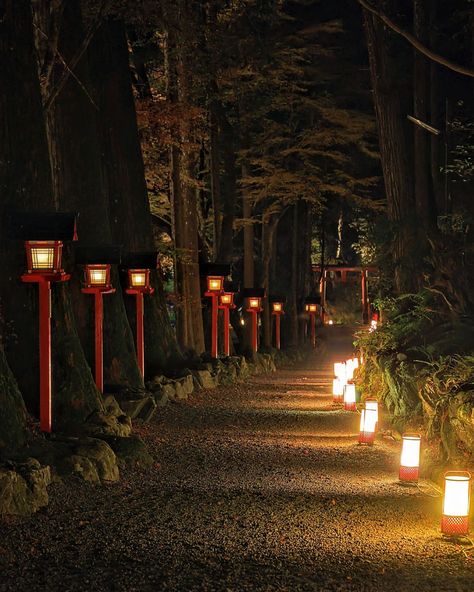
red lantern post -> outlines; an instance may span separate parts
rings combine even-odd
[[[39,291],[39,354],[40,376],[40,431],[50,433],[52,429],[52,377],[51,354],[51,282],[67,282],[71,277],[61,269],[62,241],[48,241],[25,241],[28,268],[27,272],[21,276],[21,280],[26,283],[38,283]]]
[[[145,373],[144,360],[144,294],[153,294],[154,290],[150,284],[150,269],[137,269],[128,269],[128,287],[125,292],[136,296],[136,338],[137,360],[139,368],[143,377]]]
[[[233,302],[234,296],[234,292],[223,292],[220,296],[220,302],[219,309],[223,310],[224,322],[224,354],[229,357],[230,354],[230,310],[236,308]]]
[[[205,296],[211,298],[211,355],[214,359],[218,357],[218,319],[219,297],[223,291],[224,276],[219,276],[207,276],[207,289]]]
[[[95,324],[95,381],[98,389],[103,393],[103,302],[102,298],[104,294],[111,294],[115,292],[110,283],[110,264],[87,264],[85,267],[85,283],[86,287],[81,290],[84,294],[90,294],[94,295]]]
[[[308,304],[308,310],[310,318],[311,332],[311,342],[313,349],[316,348],[316,320],[317,308],[317,304]]]
[[[272,303],[272,313],[275,317],[275,345],[276,349],[281,350],[281,315],[284,314],[283,307],[283,303],[276,301]]]
[[[258,313],[262,312],[261,303],[261,297],[247,297],[247,312],[251,314],[252,318],[252,350],[255,354],[258,350]]]

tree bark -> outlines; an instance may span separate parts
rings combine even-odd
[[[400,292],[414,290],[416,276],[413,259],[414,251],[415,205],[413,190],[413,176],[410,160],[412,153],[407,127],[408,95],[403,83],[408,64],[403,58],[403,53],[398,46],[394,34],[373,15],[365,10],[365,23],[372,85],[379,138],[380,150],[387,202],[388,216],[394,227],[393,252],[393,261],[395,273],[395,287]],[[380,9],[390,14],[397,6],[397,0],[382,0]]]
[[[2,67],[0,71],[0,97],[3,123],[0,127],[0,188],[3,196],[2,219],[6,210],[31,211],[54,211],[55,207],[42,106],[32,27],[31,6],[29,0],[12,1],[2,0],[0,4],[0,50]],[[28,408],[33,414],[38,415],[39,406],[38,305],[38,286],[21,284],[19,278],[25,267],[24,245],[17,241],[8,242],[3,239],[0,251],[0,260],[3,272],[0,281],[3,315],[10,334],[6,340],[5,351]],[[85,358],[76,330],[68,286],[52,285],[53,301],[52,337],[53,351],[53,429],[57,430],[82,423],[94,410],[101,408],[102,403]]]
[[[414,133],[414,191],[416,203],[416,213],[419,224],[418,229],[418,245],[424,249],[428,248],[427,239],[433,233],[436,217],[436,213],[432,198],[430,182],[430,140],[427,131],[415,124]],[[426,58],[415,50],[414,55],[414,116],[424,122],[428,122],[430,97],[429,90],[429,64]],[[414,6],[414,34],[425,45],[429,40],[429,9],[423,0],[416,0]]]
[[[61,210],[80,212],[78,220],[78,235],[81,243],[88,245],[110,244],[112,240],[110,225],[108,195],[102,160],[97,118],[98,114],[87,93],[91,88],[87,56],[83,55],[47,114],[48,135],[51,158],[55,199]],[[104,298],[104,375],[106,390],[113,385],[136,388],[144,386],[136,360],[134,340],[125,309],[118,272],[114,267],[112,274],[116,292]],[[81,293],[83,270],[77,266],[70,283],[76,321],[82,344],[90,365],[94,367],[94,304],[92,298]],[[80,49],[84,39],[80,0],[71,0],[64,8],[58,48],[67,65]],[[53,86],[61,79],[65,67],[61,61],[56,61],[51,78]],[[49,31],[48,22],[41,22],[42,30]]]
[[[106,20],[97,31],[90,45],[88,53],[94,97],[100,113],[99,119],[101,143],[109,195],[109,207],[112,242],[123,245],[125,251],[151,251],[155,249],[150,210],[147,194],[143,162],[138,132],[131,80],[127,42],[124,23],[119,20]],[[152,271],[152,284],[155,289],[154,295],[145,298],[145,376],[152,376],[173,365],[180,356],[167,312],[162,283],[157,271]],[[135,309],[131,298],[127,298],[127,311],[130,324],[135,329]]]
[[[170,150],[171,187],[173,222],[173,236],[175,251],[175,289],[177,297],[177,336],[181,348],[199,353],[205,350],[199,270],[199,254],[196,198],[194,188],[188,179],[195,179],[196,156],[191,147],[192,140],[188,122],[180,122],[173,144]],[[180,14],[181,4],[167,12],[167,32],[166,55],[167,89],[168,100],[173,104],[185,103],[190,100],[188,58],[186,54],[187,48],[183,47],[184,41],[178,39],[176,32],[177,20]]]

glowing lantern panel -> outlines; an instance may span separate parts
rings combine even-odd
[[[418,481],[419,475],[420,452],[421,444],[421,436],[416,434],[412,435],[403,435],[402,442],[402,448],[399,473],[399,477],[400,481],[410,482],[410,481],[414,482]]]
[[[333,399],[335,403],[339,403],[343,401],[344,388],[345,382],[338,378],[334,378],[333,381],[333,386],[332,390],[333,394]]]
[[[145,292],[150,289],[150,269],[131,269],[128,271],[129,289]]]
[[[334,373],[335,377],[339,378],[340,380],[345,381],[346,375],[346,367],[344,363],[340,363],[338,362],[334,364]]]
[[[109,286],[110,282],[110,265],[104,264],[106,265],[86,265],[85,270],[85,279],[87,287],[101,288],[105,288]]]
[[[311,313],[316,313],[317,311],[317,305],[315,304],[309,304],[307,308],[307,311]]]
[[[276,313],[282,312],[282,303],[276,302],[274,302],[273,305],[273,312]]]
[[[375,412],[376,419],[376,423],[378,423],[378,401],[375,399],[366,399],[365,404],[365,409],[372,410]]]
[[[366,409],[362,409],[361,416],[359,438],[359,443],[363,443],[367,444],[372,445],[374,441],[377,419],[376,411],[373,409]]]
[[[233,303],[233,294],[231,293],[225,293],[220,296],[220,301],[221,305],[227,306],[231,306]]]
[[[135,272],[131,273],[131,283],[132,287],[144,287],[146,284],[146,274],[143,272]]]
[[[344,409],[348,411],[356,411],[356,390],[354,384],[346,384],[344,387]]]
[[[260,299],[258,298],[250,298],[249,301],[249,308],[252,309],[256,309],[260,308]]]
[[[42,272],[53,272],[60,271],[62,250],[62,241],[26,241],[26,248],[29,273]]]
[[[208,276],[207,279],[207,288],[209,292],[220,292],[223,290],[224,278],[223,276]]]
[[[469,472],[456,472],[452,471],[445,474],[445,482],[441,528],[442,533],[453,536],[464,535],[469,532],[469,518],[470,498],[471,476]]]

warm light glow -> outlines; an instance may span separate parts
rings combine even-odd
[[[359,440],[360,443],[372,444],[374,440],[376,427],[377,419],[376,413],[374,409],[363,409],[361,412],[361,414]]]
[[[361,415],[361,422],[360,427],[362,431],[372,433],[370,432],[375,432],[377,420],[377,415],[376,410],[367,408],[362,410]]]
[[[273,312],[282,312],[282,303],[276,302],[274,302],[273,305]]]
[[[207,288],[209,292],[221,292],[223,289],[224,277],[222,276],[208,276],[207,279]]]
[[[130,275],[130,280],[132,288],[133,287],[145,287],[146,285],[146,273],[143,271],[132,271]]]
[[[258,298],[250,298],[249,301],[249,308],[259,308],[260,306],[260,299]]]
[[[347,360],[345,364],[346,372],[346,377],[347,381],[351,380],[353,379],[354,371],[354,367],[350,358],[349,360]]]
[[[27,243],[30,245],[32,270],[54,270],[55,243],[52,241],[39,241],[34,243]]]
[[[343,396],[345,383],[338,378],[334,378],[336,379],[333,379],[333,386],[332,390],[333,394],[336,397]]]
[[[401,466],[411,468],[419,467],[420,454],[421,442],[421,437],[418,435],[408,436],[410,435],[404,435],[402,439]]]
[[[86,284],[93,287],[107,287],[109,280],[109,273],[110,265],[86,265]]]
[[[345,363],[341,362],[336,362],[338,363],[334,363],[334,373],[335,377],[340,379],[341,381],[345,382],[346,376],[346,367]]]
[[[328,322],[329,325],[333,325],[334,323],[334,322],[331,318]]]
[[[370,324],[369,331],[370,332],[372,332],[376,330],[377,328],[377,322],[376,320],[372,320]]]
[[[233,294],[222,294],[220,297],[221,306],[222,305],[231,305],[233,300],[232,295]]]
[[[471,477],[470,473],[466,471],[453,471],[445,473],[445,481],[443,505],[443,513],[441,525],[441,529],[444,534],[455,536],[464,535],[469,532],[469,519],[470,499]]]
[[[309,304],[307,310],[311,313],[316,313],[317,311],[317,305],[315,304]]]
[[[243,318],[241,318],[240,321],[241,326],[245,326],[245,319]]]
[[[369,410],[373,410],[375,412],[376,420],[376,424],[378,421],[378,401],[375,399],[366,399],[365,404],[365,409]]]
[[[443,505],[443,514],[447,516],[467,516],[469,513],[469,501],[470,479],[470,475],[452,474],[445,474],[445,489]]]
[[[105,284],[106,280],[106,276],[107,274],[106,269],[93,269],[90,273],[90,281],[92,285],[103,284]]]
[[[356,410],[356,390],[354,384],[346,384],[344,387],[344,408],[347,410]]]

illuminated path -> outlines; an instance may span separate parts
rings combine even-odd
[[[167,408],[146,433],[159,466],[142,473],[125,473],[120,484],[105,488],[57,486],[50,508],[27,523],[11,528],[0,542],[0,549],[15,547],[15,561],[0,551],[0,590],[61,590],[168,591],[264,592],[327,591],[474,591],[474,565],[454,546],[440,539],[438,527],[440,500],[424,496],[416,489],[397,486],[398,452],[394,444],[377,442],[373,449],[357,445],[358,415],[332,409],[330,388],[333,359],[350,352],[350,334],[334,327],[326,352],[305,366],[254,379],[243,385],[201,393],[188,403]]]

